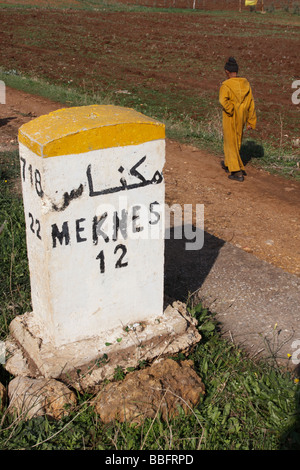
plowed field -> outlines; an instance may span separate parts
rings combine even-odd
[[[300,107],[292,103],[292,83],[300,77],[300,59],[299,50],[300,22],[294,14],[283,18],[277,16],[256,14],[245,12],[221,16],[212,14],[152,12],[104,12],[92,11],[29,9],[0,10],[1,33],[0,64],[4,69],[40,78],[86,91],[113,97],[114,103],[126,99],[126,104],[147,113],[156,110],[159,118],[172,116],[179,120],[186,116],[196,122],[210,121],[215,123],[219,117],[218,94],[219,87],[224,78],[224,63],[230,55],[234,55],[240,66],[240,75],[246,76],[251,83],[257,107],[258,121],[257,140],[269,140],[282,147],[291,145],[293,140],[299,137],[299,117]]]

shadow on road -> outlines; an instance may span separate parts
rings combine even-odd
[[[264,156],[264,150],[263,146],[252,140],[248,140],[244,142],[243,141],[240,151],[240,155],[245,166],[246,165],[253,159],[257,159],[265,157]]]
[[[2,127],[6,125],[12,120],[16,119],[16,117],[6,117],[8,118],[4,118],[0,119],[0,127]]]
[[[188,296],[200,288],[210,271],[218,255],[220,249],[224,245],[225,241],[218,238],[204,231],[204,243],[202,248],[198,250],[186,250],[186,243],[191,240],[181,239],[174,239],[174,229],[172,229],[170,235],[170,239],[165,240],[165,294],[169,297],[186,302]]]

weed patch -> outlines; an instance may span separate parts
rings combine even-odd
[[[15,188],[19,175],[19,165],[18,152],[5,152],[0,154],[1,175],[0,180],[0,225],[2,228],[0,235],[0,257],[1,261],[0,280],[0,295],[1,299],[0,310],[0,339],[2,339],[8,334],[8,325],[15,315],[23,313],[30,307],[30,284],[27,257],[24,212],[22,202]]]
[[[3,411],[0,427],[0,448],[12,450],[29,449],[50,450],[144,450],[252,450],[299,449],[299,416],[300,398],[299,387],[290,373],[271,366],[267,363],[255,362],[233,344],[221,337],[218,325],[211,313],[198,304],[189,306],[190,314],[197,318],[202,340],[188,358],[193,361],[195,369],[205,385],[206,392],[197,407],[187,416],[181,411],[177,418],[167,421],[162,420],[159,409],[155,419],[145,419],[141,427],[116,421],[109,424],[103,424],[93,409],[91,395],[78,393],[78,406],[66,417],[57,422],[41,417],[27,421],[17,420]],[[17,155],[14,151],[0,154],[5,180],[1,179],[0,221],[7,224],[0,235],[1,273],[1,314],[0,318],[1,340],[5,339],[8,332],[8,326],[13,317],[30,309],[30,290],[25,238],[25,228],[22,201],[14,191],[14,179],[18,172]],[[116,368],[114,380],[122,380],[126,372]],[[185,356],[179,354],[175,359],[180,361],[185,360]]]
[[[0,446],[7,449],[74,450],[175,450],[185,451],[202,450],[258,450],[299,449],[299,402],[300,397],[299,388],[290,374],[262,363],[255,363],[232,344],[221,338],[218,331],[218,326],[211,313],[199,304],[190,309],[191,314],[197,317],[203,340],[188,358],[194,361],[195,369],[205,383],[206,391],[199,404],[187,417],[181,409],[177,418],[168,421],[162,420],[160,413],[153,419],[146,418],[141,426],[116,421],[109,424],[103,424],[93,409],[92,402],[93,397],[87,394],[79,395],[76,409],[72,410],[69,415],[58,422],[49,421],[47,417],[39,417],[27,422],[15,421],[8,415],[4,415],[0,431]],[[123,376],[119,371],[115,379],[122,380]],[[172,359],[184,360],[180,357]]]

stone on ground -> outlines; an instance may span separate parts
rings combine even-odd
[[[67,386],[60,382],[52,379],[43,379],[45,378],[35,379],[18,376],[9,383],[8,390],[8,396],[10,401],[8,410],[13,414],[15,414],[23,419],[30,419],[38,416],[47,415],[55,419],[58,419],[69,413],[68,407],[76,405],[76,396]]]
[[[179,414],[179,407],[183,409],[186,414],[191,413],[193,408],[199,403],[201,397],[205,392],[205,388],[200,378],[196,373],[191,366],[191,361],[184,361],[180,364],[171,359],[166,359],[142,370],[136,371],[128,374],[123,381],[115,382],[106,385],[94,400],[95,411],[99,414],[102,421],[106,423],[116,419],[123,423],[125,421],[140,424],[146,418],[154,418],[158,413],[164,420],[172,418]]]

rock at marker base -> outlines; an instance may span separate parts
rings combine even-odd
[[[67,386],[60,382],[52,379],[34,379],[27,377],[18,376],[11,381],[8,387],[9,406],[8,411],[26,420],[37,416],[48,415],[55,419],[61,418],[69,412],[68,409],[76,404],[76,396]]]
[[[174,360],[167,359],[160,362],[155,363],[151,366],[128,374],[123,381],[115,382],[107,384],[99,393],[93,402],[95,410],[99,415],[103,422],[107,423],[116,419],[121,422],[129,422],[139,424],[146,418],[154,418],[159,413],[163,420],[175,418],[174,417],[179,415],[180,407],[187,414],[191,413],[194,407],[199,404],[201,398],[205,393],[205,387],[201,379],[190,365],[192,361],[186,360],[180,364]]]

